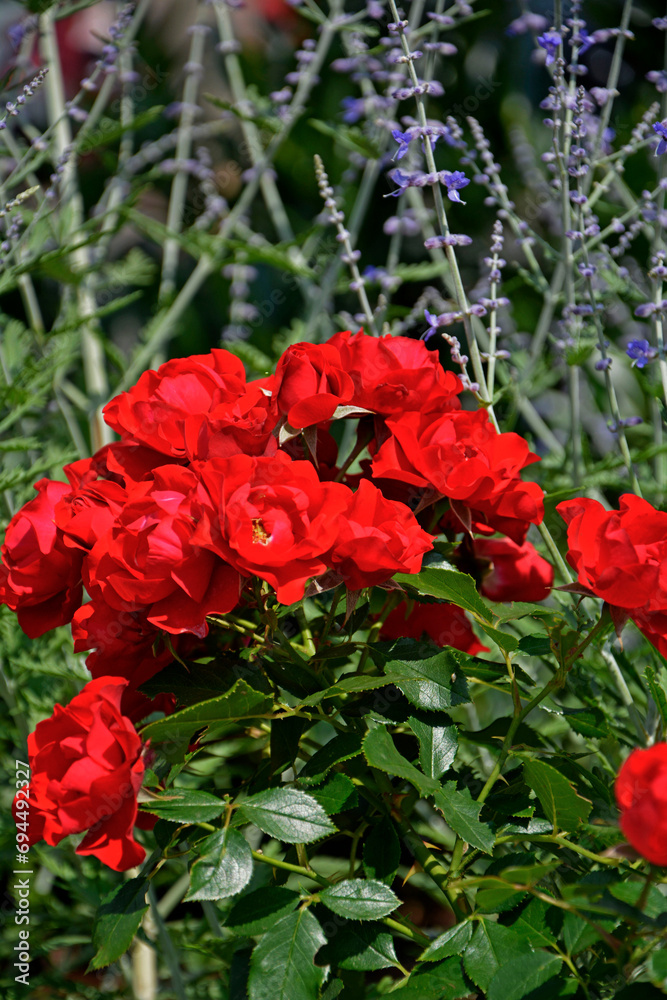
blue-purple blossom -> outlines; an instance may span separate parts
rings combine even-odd
[[[560,34],[554,31],[545,32],[537,38],[538,44],[547,51],[546,66],[553,64],[557,56],[559,46],[561,45],[562,39]]]
[[[655,150],[655,155],[660,155],[667,152],[667,126],[663,123],[653,123],[653,129],[656,134],[660,136],[660,140]]]
[[[440,171],[440,181],[446,185],[447,189],[448,198],[452,201],[464,204],[457,192],[471,182],[467,179],[462,171]]]
[[[394,158],[399,161],[409,150],[409,145],[414,137],[414,133],[409,130],[402,132],[398,129],[394,129],[391,133],[393,138],[399,143],[399,148]]]
[[[572,39],[577,42],[579,47],[578,52],[579,56],[585,53],[592,46],[597,43],[597,39],[595,35],[591,35],[583,28],[581,28],[577,37]]]
[[[657,353],[656,349],[650,346],[649,341],[645,339],[634,339],[629,341],[626,351],[627,356],[631,358],[633,367],[643,368],[656,357]]]
[[[465,205],[457,192],[471,182],[465,176],[462,171],[442,171],[430,173],[425,173],[421,171],[405,172],[397,168],[388,171],[388,176],[398,185],[398,189],[391,192],[388,196],[398,196],[409,187],[422,187],[440,182],[446,186],[449,199]]]
[[[653,83],[659,93],[667,93],[667,73],[663,70],[655,70],[647,73],[646,78],[649,82]]]

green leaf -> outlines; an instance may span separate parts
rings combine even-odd
[[[651,666],[647,666],[644,673],[643,677],[662,721],[663,727],[667,727],[667,695],[665,689],[665,684],[663,678],[657,679],[655,670]],[[662,669],[659,674],[663,674]]]
[[[189,823],[206,822],[221,815],[225,809],[225,802],[208,792],[192,789],[172,788],[156,797],[149,800],[140,802],[141,811],[146,811],[175,823]]]
[[[508,633],[502,631],[494,627],[483,621],[479,621],[480,628],[505,652],[512,652],[517,650],[519,644],[516,637]]]
[[[529,941],[535,947],[549,947],[556,944],[556,939],[549,927],[546,919],[549,909],[549,905],[541,899],[532,899],[511,926]]]
[[[343,980],[337,979],[331,981],[322,995],[321,1000],[335,1000],[344,988]]]
[[[518,648],[527,655],[542,656],[551,654],[551,643],[548,637],[537,635],[529,635],[522,637],[519,641]]]
[[[284,770],[293,764],[299,748],[299,742],[307,725],[307,720],[296,716],[289,716],[283,719],[276,719],[272,721],[270,743],[271,768],[273,773]]]
[[[150,739],[153,744],[173,741],[178,748],[187,747],[194,733],[205,727],[207,737],[212,738],[220,726],[226,727],[229,723],[255,718],[271,711],[273,700],[271,696],[257,691],[250,687],[245,680],[239,679],[226,694],[201,702],[148,725],[141,730],[141,735],[144,742]]]
[[[533,952],[529,942],[513,929],[499,924],[494,921],[480,920],[470,942],[466,948],[463,960],[466,973],[476,985],[486,992],[497,971],[503,967],[510,961]]]
[[[393,579],[398,583],[416,590],[421,594],[435,597],[452,603],[473,613],[479,618],[491,623],[493,619],[492,612],[478,593],[473,578],[467,574],[460,572],[447,564],[440,567],[426,567],[418,575],[396,574]]]
[[[401,1000],[454,1000],[471,995],[470,985],[464,977],[460,957],[452,957],[436,965],[422,969],[411,975],[406,985],[397,990],[392,991],[391,996],[397,996]]]
[[[320,965],[328,965],[354,971],[372,971],[389,967],[398,964],[392,937],[381,923],[356,923],[347,921],[337,927],[335,933],[324,947],[317,953],[316,960]]]
[[[466,842],[488,854],[492,854],[495,838],[495,834],[488,825],[479,821],[479,814],[481,810],[481,805],[473,800],[469,789],[457,790],[455,781],[445,783],[436,793],[434,799],[436,807],[440,809],[448,825]]]
[[[147,878],[139,876],[121,884],[112,890],[103,900],[97,912],[93,929],[93,943],[96,951],[88,966],[87,971],[99,969],[114,962],[130,947],[142,920],[143,915],[149,909],[145,900],[148,884]]]
[[[541,951],[526,955],[522,955],[509,961],[500,969],[496,973],[490,983],[487,994],[488,1000],[519,1000],[526,995],[537,989],[559,973],[563,960],[558,956]]]
[[[304,707],[314,706],[327,699],[343,695],[360,693],[388,686],[392,681],[384,676],[352,675],[344,675],[341,679],[327,689],[315,693],[304,698],[300,704]]]
[[[298,774],[298,782],[317,784],[322,781],[330,769],[337,764],[347,760],[361,753],[361,737],[356,734],[341,734],[336,736],[315,753]]]
[[[529,787],[534,790],[547,817],[554,826],[554,830],[573,831],[581,821],[586,821],[593,804],[577,794],[573,786],[556,768],[539,760],[530,760],[523,763],[524,778]]]
[[[184,900],[210,900],[226,898],[238,894],[248,883],[252,875],[253,861],[251,850],[243,835],[238,831],[229,828],[213,833],[198,845],[200,857],[194,862],[190,874],[190,887]]]
[[[503,607],[499,606],[494,607],[493,614],[497,624],[530,616],[539,618],[556,617],[562,618],[560,611],[555,609],[546,607],[542,605],[526,602],[512,602]]]
[[[373,827],[365,839],[363,849],[363,866],[367,879],[376,880],[391,885],[396,875],[400,863],[401,851],[401,845],[394,824],[388,817],[384,817]]]
[[[300,901],[299,893],[280,886],[266,886],[243,896],[234,902],[224,925],[239,935],[252,936],[264,933],[272,928],[278,919],[293,911]]]
[[[392,643],[380,643],[371,648],[371,654],[375,662],[384,667],[386,680],[396,685],[415,706],[422,709],[439,711],[470,701],[467,682],[452,652],[446,649],[427,657],[420,656],[425,645],[412,639],[400,639]]]
[[[357,807],[358,802],[358,793],[352,781],[348,776],[341,773],[336,773],[320,788],[311,790],[312,796],[316,799],[329,816]]]
[[[377,768],[393,776],[401,778],[410,782],[419,790],[421,794],[427,797],[440,791],[440,782],[423,774],[403,757],[396,748],[390,734],[382,726],[369,731],[363,742],[363,751],[369,765]]]
[[[419,741],[419,757],[420,765],[427,776],[438,779],[447,771],[454,761],[458,747],[458,728],[452,724],[443,724],[446,717],[434,715],[430,716],[422,715],[421,717],[411,716],[407,720],[409,724]]]
[[[373,920],[386,916],[400,905],[400,901],[391,889],[383,883],[375,880],[347,879],[319,892],[320,901],[335,913],[348,919]]]
[[[574,956],[587,949],[602,937],[600,933],[586,921],[574,913],[567,912],[563,921],[563,939],[568,956]]]
[[[463,953],[473,934],[473,925],[471,921],[467,920],[450,928],[435,939],[419,957],[419,961],[435,961]]]
[[[319,988],[324,980],[325,970],[314,964],[315,953],[327,942],[318,921],[309,909],[303,908],[280,919],[261,939],[252,954],[248,984],[249,1000],[317,1000]]]
[[[247,819],[269,835],[286,843],[309,843],[337,830],[334,824],[330,821],[321,805],[310,795],[297,789],[284,787],[265,790],[244,800],[240,805],[241,810]]]

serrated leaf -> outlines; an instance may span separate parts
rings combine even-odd
[[[518,649],[518,641],[516,637],[493,626],[484,621],[479,621],[479,626],[500,648],[506,652],[512,652]]]
[[[353,783],[349,777],[341,773],[336,773],[322,787],[311,790],[312,796],[317,800],[329,816],[354,808],[358,805],[358,793]]]
[[[470,698],[466,679],[451,651],[444,649],[434,655],[423,657],[424,644],[411,639],[400,639],[391,643],[378,643],[370,649],[373,661],[384,667],[386,679],[400,689],[412,704],[421,709],[439,711],[469,702]]]
[[[428,797],[440,791],[440,783],[434,779],[427,777],[402,756],[396,748],[390,735],[382,726],[369,731],[364,740],[363,745],[364,754],[369,765],[410,782],[419,790],[421,794]]]
[[[335,1000],[344,988],[344,984],[342,980],[336,979],[330,982],[322,995],[321,1000]]]
[[[316,960],[319,965],[329,965],[343,969],[357,971],[372,971],[398,964],[392,936],[386,931],[383,924],[374,922],[358,923],[346,921],[338,926],[327,944],[317,953]]]
[[[511,926],[530,942],[535,947],[550,947],[556,944],[556,939],[549,927],[546,919],[549,908],[548,904],[540,899],[532,899]]]
[[[479,817],[481,805],[473,800],[469,789],[456,789],[456,782],[452,781],[444,784],[434,796],[435,806],[441,810],[448,825],[466,842],[488,854],[492,853],[495,840],[495,834],[487,824],[480,822]]]
[[[509,961],[500,969],[496,973],[490,983],[487,994],[488,1000],[518,1000],[537,989],[559,973],[563,961],[559,956],[540,951],[530,954],[520,956]]]
[[[241,810],[245,817],[270,836],[287,843],[309,843],[335,831],[335,827],[320,804],[310,795],[298,789],[284,787],[271,789],[258,793],[244,800],[240,805]]]
[[[390,885],[394,880],[400,863],[401,847],[397,832],[391,819],[384,817],[373,827],[364,840],[363,853],[363,866],[367,879],[374,879]]]
[[[399,989],[392,991],[392,997],[397,996],[401,1000],[454,1000],[458,998],[470,996],[471,992],[470,986],[464,977],[460,957],[451,957],[435,966],[420,967],[418,972],[411,975],[407,983]]]
[[[239,679],[228,692],[223,695],[198,703],[148,725],[141,730],[142,739],[161,744],[172,742],[178,751],[187,746],[193,734],[204,727],[211,738],[218,727],[267,714],[273,706],[273,700],[271,696],[255,690],[243,679]]]
[[[347,760],[361,753],[361,737],[356,734],[349,734],[345,733],[336,736],[315,753],[298,774],[298,782],[317,784],[322,781],[330,769],[337,764]]]
[[[410,716],[407,721],[419,741],[419,757],[420,765],[427,776],[438,779],[447,771],[454,761],[458,747],[458,729],[454,724],[442,725],[447,717],[433,715],[420,717]]]
[[[299,743],[307,724],[307,720],[296,716],[287,716],[286,718],[273,720],[271,728],[270,749],[271,768],[273,773],[284,770],[293,764],[299,748]]]
[[[245,895],[234,902],[224,924],[236,934],[251,936],[261,934],[271,929],[280,918],[293,911],[300,901],[299,893],[280,886],[266,886]]]
[[[523,762],[523,772],[525,781],[535,792],[547,817],[556,829],[567,831],[575,830],[580,822],[586,820],[592,808],[592,803],[578,794],[571,783],[555,768],[539,760],[532,760]]]
[[[471,921],[465,921],[449,929],[435,939],[419,957],[419,961],[437,961],[452,956],[462,954],[473,936],[473,925]]]
[[[430,566],[424,569],[418,574],[397,574],[392,578],[398,583],[416,590],[421,594],[435,597],[452,603],[471,612],[481,619],[492,624],[493,614],[479,594],[472,577],[449,566],[437,567]]]
[[[480,920],[466,949],[463,960],[466,973],[476,985],[486,992],[496,972],[511,960],[533,952],[529,942],[513,929],[501,925],[493,921]]]
[[[144,913],[149,909],[145,900],[148,884],[147,878],[139,876],[121,884],[112,890],[103,900],[96,914],[93,932],[93,943],[96,951],[88,966],[88,971],[102,968],[117,960],[130,946],[141,923]]]
[[[253,861],[251,850],[246,840],[239,831],[229,828],[213,833],[198,845],[199,857],[193,864],[190,874],[190,887],[184,900],[210,900],[226,898],[238,894],[248,883],[252,875]]]
[[[261,939],[252,953],[248,983],[249,1000],[316,1000],[319,988],[324,979],[325,970],[314,964],[315,953],[327,942],[318,921],[309,909],[303,908],[280,919]]]
[[[301,702],[302,707],[308,707],[316,705],[329,698],[350,694],[360,693],[388,686],[392,681],[384,676],[352,675],[346,675],[329,688],[315,693],[304,698]]]
[[[158,797],[140,801],[140,806],[143,811],[149,812],[171,822],[182,823],[193,823],[209,821],[221,815],[225,809],[225,802],[208,792],[192,789],[178,789],[168,789]]]
[[[393,966],[398,964],[392,936],[387,932],[383,924],[374,922],[358,923],[345,921],[337,926],[334,934],[323,948],[317,953],[316,960],[320,965],[329,965],[343,969],[357,971],[373,971]]]
[[[367,879],[347,879],[319,892],[319,896],[322,903],[335,913],[348,919],[367,920],[375,920],[388,915],[400,905],[400,900],[388,886],[381,882]]]
[[[519,641],[518,648],[528,655],[543,656],[551,654],[551,644],[549,638],[545,636],[535,635],[522,636]]]

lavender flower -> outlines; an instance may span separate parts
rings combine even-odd
[[[634,339],[629,341],[626,351],[627,356],[632,359],[632,367],[642,368],[656,357],[657,353],[656,349],[651,347],[647,339]]]
[[[409,150],[409,145],[414,137],[414,133],[410,130],[403,132],[397,129],[391,131],[392,136],[399,144],[399,148],[394,158],[399,161]]]
[[[513,36],[524,34],[529,31],[544,31],[547,27],[549,22],[545,16],[536,13],[526,12],[526,13],[512,21],[506,29],[506,34]]]
[[[667,125],[664,123],[653,123],[653,131],[661,137],[658,145],[655,150],[655,155],[660,155],[667,152]]]
[[[537,38],[538,44],[547,51],[546,62],[547,66],[553,64],[556,60],[558,49],[562,42],[561,36],[558,32],[552,31],[544,33]]]

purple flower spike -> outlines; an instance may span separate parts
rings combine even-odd
[[[655,155],[660,155],[667,152],[667,125],[664,123],[653,123],[653,129],[656,134],[660,136],[660,141],[655,151]]]
[[[440,178],[447,188],[448,198],[452,201],[462,204],[466,204],[459,196],[458,191],[470,183],[469,179],[465,177],[462,171],[441,171]]]
[[[558,49],[562,41],[561,35],[554,31],[548,31],[537,37],[538,44],[547,51],[546,66],[553,64],[556,60]]]

